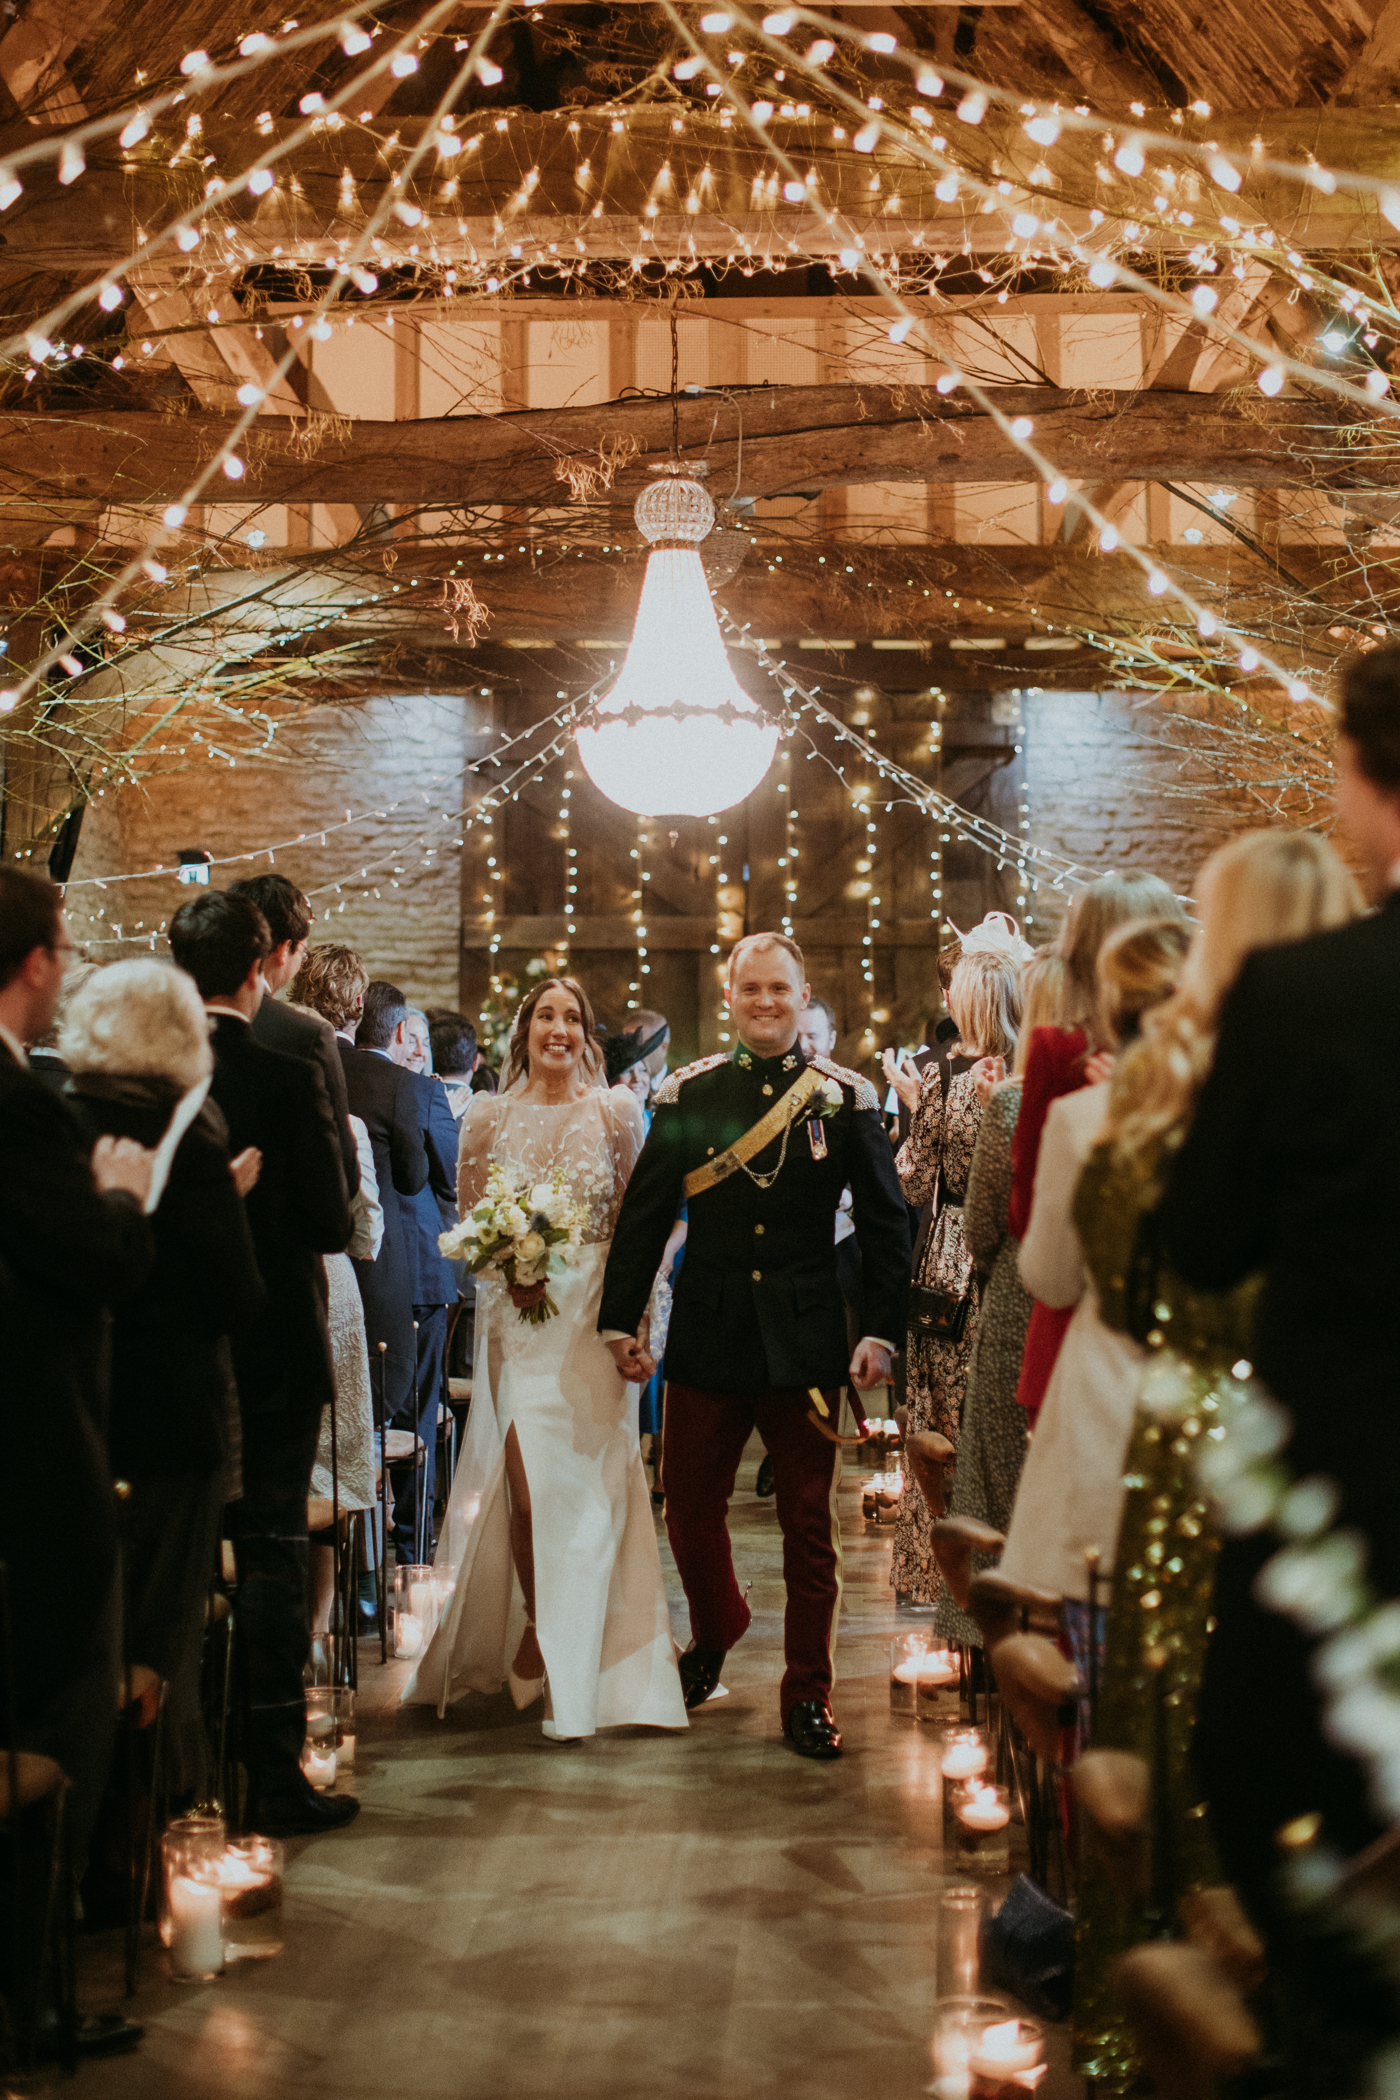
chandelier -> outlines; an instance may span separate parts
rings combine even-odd
[[[580,759],[590,778],[609,799],[636,814],[705,816],[736,805],[760,785],[773,759],[779,732],[735,681],[724,647],[698,550],[715,522],[714,503],[696,478],[674,473],[643,490],[633,510],[638,527],[651,546],[627,659],[615,684],[596,704],[575,736]]]

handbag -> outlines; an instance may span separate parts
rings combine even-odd
[[[967,1290],[960,1296],[935,1286],[915,1284],[911,1287],[908,1317],[908,1329],[926,1338],[960,1342],[965,1331],[972,1299],[972,1283],[970,1278]]]

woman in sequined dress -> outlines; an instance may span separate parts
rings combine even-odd
[[[906,1384],[909,1431],[935,1430],[957,1443],[977,1328],[978,1284],[964,1229],[963,1208],[969,1172],[984,1110],[977,1079],[987,1086],[1004,1078],[1006,1060],[1014,1051],[1021,1008],[1019,970],[1028,950],[1018,938],[1014,949],[968,949],[976,933],[968,936],[949,988],[948,1005],[965,1050],[980,1062],[951,1081],[945,1097],[937,1064],[928,1067],[896,1165],[907,1201],[917,1206],[936,1201],[936,1214],[926,1238],[914,1281],[967,1304],[959,1336],[925,1335],[911,1319],[908,1338]],[[896,1592],[923,1606],[936,1602],[941,1581],[932,1552],[932,1513],[907,1474],[896,1517],[891,1583]]]
[[[1201,922],[1176,995],[1146,1018],[1141,1039],[1121,1057],[1113,1076],[1103,1134],[1081,1176],[1074,1216],[1105,1324],[1131,1335],[1148,1348],[1128,1451],[1095,1734],[1097,1746],[1134,1752],[1151,1765],[1157,1698],[1166,1698],[1165,1783],[1174,1845],[1167,1885],[1175,1900],[1220,1878],[1189,1759],[1196,1703],[1207,1641],[1218,1539],[1196,1485],[1194,1455],[1201,1439],[1227,1420],[1248,1375],[1256,1279],[1223,1294],[1195,1290],[1174,1274],[1155,1252],[1152,1216],[1210,1063],[1220,1008],[1248,953],[1344,923],[1362,908],[1358,889],[1331,845],[1309,834],[1264,830],[1231,842],[1205,863],[1196,888]],[[1130,2092],[1138,2072],[1127,2029],[1107,1981],[1114,1961],[1154,1929],[1143,1908],[1118,1898],[1089,1850],[1081,1864],[1074,2023],[1075,2067],[1107,2095]]]

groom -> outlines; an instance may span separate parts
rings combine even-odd
[[[664,1485],[668,1534],[690,1607],[693,1643],[679,1664],[687,1708],[698,1708],[714,1691],[725,1654],[745,1632],[751,1617],[735,1579],[725,1517],[744,1445],[756,1426],[773,1460],[777,1512],[784,1539],[786,1669],[780,1695],[784,1732],[799,1755],[823,1760],[840,1756],[841,1742],[828,1702],[840,1588],[840,1539],[835,1507],[842,1387],[882,1384],[904,1329],[909,1270],[907,1215],[874,1088],[858,1074],[800,1049],[797,1026],[809,994],[801,950],[786,936],[762,932],[740,941],[729,959],[727,998],[737,1035],[735,1052],[703,1059],[672,1074],[653,1097],[653,1124],[623,1201],[605,1276],[598,1326],[625,1378],[641,1383],[654,1369],[642,1326],[653,1281],[679,1207],[688,1203],[689,1230],[666,1345]],[[863,1336],[848,1367],[845,1316],[835,1264],[834,1213],[848,1184],[864,1277]]]

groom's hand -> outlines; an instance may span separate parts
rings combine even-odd
[[[891,1369],[890,1353],[878,1342],[866,1337],[860,1341],[852,1359],[850,1369],[851,1381],[860,1391],[868,1391],[889,1381]]]
[[[635,1337],[625,1337],[608,1341],[607,1345],[624,1380],[633,1383],[645,1383],[653,1374],[656,1368],[654,1359],[641,1347]]]

